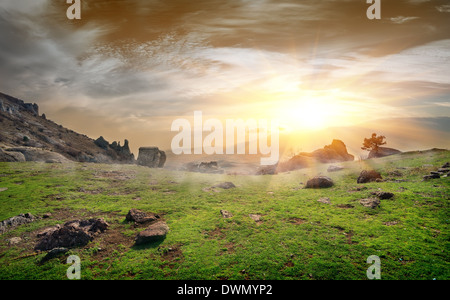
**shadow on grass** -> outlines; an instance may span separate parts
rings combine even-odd
[[[131,248],[131,249],[136,250],[141,250],[158,248],[160,245],[165,239],[165,237],[154,241],[142,244],[134,244]]]

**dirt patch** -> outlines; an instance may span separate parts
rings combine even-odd
[[[223,232],[221,228],[215,228],[214,230],[210,231],[204,231],[203,233],[208,236],[206,237],[209,239],[218,239],[216,238],[223,239],[225,237],[225,233]]]
[[[356,242],[354,242],[353,243],[352,238],[354,234],[353,231],[352,231],[345,233],[346,238],[347,236],[347,244],[351,245],[352,244],[356,244]]]
[[[288,221],[289,222],[295,225],[299,225],[307,222],[307,220],[299,218],[293,217],[294,218],[289,218]]]
[[[398,224],[400,222],[396,221],[392,221],[388,222],[384,222],[383,224],[387,226],[393,226]]]
[[[336,205],[337,208],[344,209],[350,209],[354,208],[354,206],[350,204],[340,204]]]
[[[106,171],[104,172],[95,172],[94,174],[94,178],[106,178],[121,181],[133,179],[136,177],[135,173],[126,173],[118,171]]]
[[[288,262],[284,264],[284,267],[294,267],[294,263],[292,261],[288,261]]]
[[[103,189],[99,188],[100,189],[91,190],[87,190],[83,188],[79,188],[78,191],[78,192],[87,194],[91,195],[95,195],[100,194],[103,192]]]
[[[158,248],[158,250],[161,254],[161,258],[164,262],[165,263],[161,266],[162,268],[167,267],[171,269],[173,269],[174,268],[176,263],[179,263],[184,261],[184,256],[181,249],[182,244],[176,244],[178,245],[169,246],[166,248]]]
[[[130,249],[134,244],[134,236],[127,236],[121,233],[121,228],[110,228],[105,231],[102,235],[96,238],[95,242],[98,246],[95,248],[94,253],[95,257],[101,260],[105,258],[110,257],[113,252],[117,247],[119,245],[123,245],[126,249]],[[93,246],[88,245],[83,249],[89,249]]]

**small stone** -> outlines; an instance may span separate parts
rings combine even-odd
[[[320,198],[316,201],[326,204],[331,204],[330,198],[326,197],[321,197],[323,198]]]
[[[221,215],[222,213],[223,218],[230,218],[234,216],[229,212],[225,210],[220,210]]]
[[[376,198],[368,198],[364,199],[361,199],[359,203],[365,207],[371,208],[373,209],[379,206],[380,202],[380,200]]]
[[[261,215],[255,214],[249,214],[249,217],[256,222],[260,222],[261,220]]]
[[[11,245],[15,245],[21,242],[22,240],[22,238],[18,237],[14,237],[12,238],[11,238],[8,240],[8,244]]]

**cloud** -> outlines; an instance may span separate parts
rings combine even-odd
[[[436,8],[439,12],[443,13],[447,12],[445,13],[449,13],[450,11],[450,4],[448,4],[444,5],[436,6]]]
[[[396,17],[390,18],[391,21],[396,24],[401,24],[417,19],[419,19],[419,17],[407,17],[400,16]]]

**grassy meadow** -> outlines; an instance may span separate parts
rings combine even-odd
[[[378,255],[381,261],[381,279],[399,279],[448,280],[450,276],[449,251],[449,215],[450,182],[448,177],[426,181],[421,178],[450,160],[450,151],[423,151],[364,161],[340,163],[345,170],[329,173],[325,163],[314,168],[263,176],[207,174],[155,169],[132,165],[110,165],[79,163],[66,164],[22,163],[0,163],[0,221],[22,213],[29,213],[39,217],[51,212],[50,218],[41,218],[34,222],[16,227],[0,236],[0,279],[66,279],[67,255],[78,255],[81,260],[81,279],[92,279],[223,280],[305,280],[344,279],[367,280],[366,271],[370,265],[366,261],[369,256]],[[38,239],[35,235],[43,228],[73,220],[103,217],[111,226],[86,246],[72,249],[67,253],[43,263],[45,252],[37,253],[33,249]],[[159,214],[171,229],[163,241],[139,246],[134,245],[134,238],[144,227],[125,222],[125,215],[132,208]],[[364,207],[358,201],[381,189],[395,194],[392,199],[382,200],[380,206],[374,209]],[[320,174],[331,177],[336,184],[326,189],[303,189],[306,180]],[[369,167],[379,171],[385,181],[362,184],[355,183],[360,171]],[[237,187],[228,190],[210,187],[223,181],[233,182]],[[230,211],[234,217],[223,219],[220,210]],[[331,204],[317,202],[321,197],[329,197]],[[20,242],[11,244],[9,239],[20,236]],[[260,215],[260,221],[250,218],[250,214]]]

